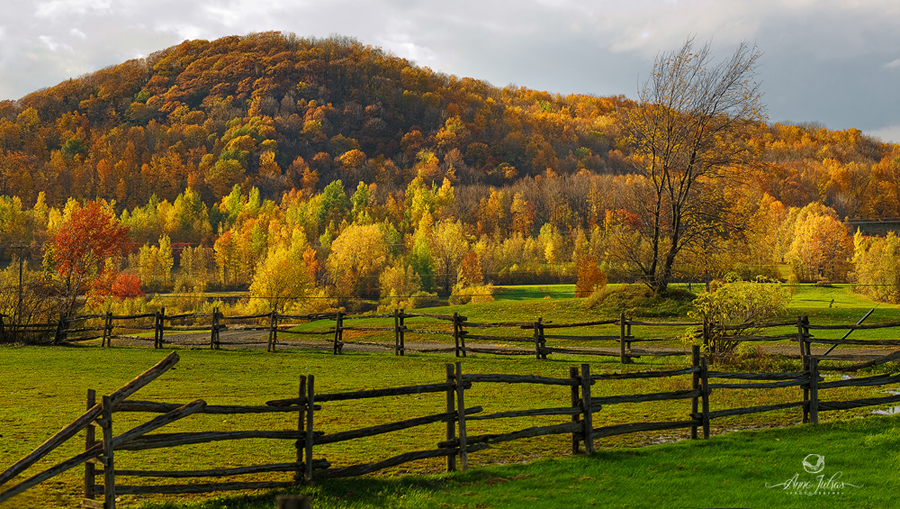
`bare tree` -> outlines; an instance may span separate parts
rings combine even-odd
[[[694,38],[689,38],[679,50],[658,55],[651,75],[639,92],[639,104],[622,114],[622,127],[634,150],[632,160],[653,189],[645,206],[645,219],[641,232],[647,246],[641,258],[632,261],[645,283],[657,292],[665,291],[673,276],[673,265],[680,251],[704,235],[727,230],[729,226],[720,206],[710,207],[706,196],[715,191],[723,178],[734,178],[757,157],[749,141],[751,131],[760,127],[765,115],[756,75],[756,66],[761,54],[755,45],[743,41],[730,58],[714,65],[709,43],[695,49]]]

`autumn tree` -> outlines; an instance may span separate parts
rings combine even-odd
[[[805,207],[798,212],[794,225],[793,239],[785,256],[785,260],[790,266],[799,281],[844,281],[850,268],[850,262],[853,252],[853,243],[846,226],[836,218],[833,209],[814,203]]]
[[[331,277],[338,297],[345,298],[373,295],[378,287],[380,273],[388,261],[388,248],[382,226],[378,224],[364,225],[351,224],[331,243],[331,252],[326,261],[326,267]]]
[[[301,230],[297,230],[288,245],[277,245],[270,248],[265,256],[257,266],[250,287],[251,297],[264,300],[268,304],[269,308],[281,313],[289,303],[307,295],[313,286],[304,257],[308,247],[305,236]]]
[[[758,85],[755,81],[756,66],[761,54],[754,45],[742,41],[730,59],[714,65],[709,43],[695,49],[694,39],[690,37],[678,51],[661,54],[656,58],[651,75],[639,92],[639,104],[622,114],[622,128],[633,148],[635,167],[648,179],[653,191],[650,201],[645,204],[647,218],[646,227],[642,232],[650,246],[648,259],[635,260],[645,284],[656,292],[665,291],[673,276],[673,265],[683,248],[703,236],[730,226],[715,207],[705,207],[708,191],[715,188],[717,180],[733,177],[736,170],[746,166],[754,160],[754,152],[748,148],[745,138],[765,118]]]
[[[115,280],[116,266],[108,261],[124,254],[128,246],[128,229],[120,224],[112,213],[99,202],[91,202],[72,213],[68,220],[64,222],[46,247],[44,261],[46,269],[58,280],[64,300],[62,312],[64,316],[72,316],[79,297],[93,292],[102,293],[109,293],[109,288],[101,288],[105,284],[112,284]]]

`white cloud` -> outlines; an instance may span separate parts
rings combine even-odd
[[[900,58],[899,58],[887,63],[882,66],[883,69],[887,69],[900,68]]]
[[[35,13],[37,17],[60,17],[73,14],[84,15],[89,12],[108,12],[112,10],[112,0],[51,0],[49,1],[39,2],[36,7]],[[116,6],[121,8],[121,5]]]
[[[878,138],[887,143],[895,143],[900,144],[900,124],[888,126],[879,129],[866,131],[866,134]]]

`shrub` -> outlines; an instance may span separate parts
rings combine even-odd
[[[754,281],[743,281],[734,274],[730,274],[710,292],[700,295],[693,302],[694,309],[688,315],[718,326],[729,326],[730,330],[724,330],[718,327],[711,327],[707,353],[713,357],[731,355],[741,342],[736,337],[753,333],[756,324],[782,316],[791,297],[789,292],[781,283],[760,277]],[[691,333],[690,340],[695,343],[703,339]]]
[[[493,293],[495,289],[491,283],[486,285],[482,285],[462,287],[456,286],[448,301],[454,305],[461,305],[470,303],[477,304],[485,303],[494,301]]]

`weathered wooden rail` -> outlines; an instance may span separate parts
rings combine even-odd
[[[778,373],[711,372],[699,346],[693,346],[690,366],[677,369],[623,373],[592,373],[589,363],[571,367],[567,377],[464,373],[462,363],[446,364],[443,382],[338,393],[317,393],[314,375],[300,377],[298,395],[254,406],[208,405],[200,399],[186,404],[128,400],[133,393],[164,373],[179,360],[175,352],[120,389],[98,400],[93,390],[88,392],[87,411],[35,450],[0,474],[0,486],[11,481],[59,446],[85,430],[84,452],[34,475],[0,493],[0,503],[71,468],[84,465],[84,508],[115,508],[117,495],[198,493],[289,487],[320,478],[359,476],[412,461],[445,457],[447,470],[467,469],[469,454],[510,441],[549,435],[570,435],[572,453],[593,453],[596,441],[613,435],[690,428],[691,438],[710,437],[710,422],[725,417],[797,408],[802,410],[802,422],[818,423],[819,413],[900,402],[900,395],[842,401],[823,399],[822,392],[836,388],[881,386],[900,382],[900,373],[827,381],[820,377],[819,356],[805,358],[802,371]],[[285,458],[268,464],[198,470],[167,471],[118,467],[127,463],[128,451],[164,450],[185,445],[261,438],[286,441]],[[442,441],[427,443],[426,434],[417,434],[421,443],[416,449],[366,463],[334,466],[315,452],[325,445],[369,438],[443,422]],[[425,415],[358,428],[335,429],[335,424],[321,425],[319,420],[333,403],[341,402],[339,423],[354,423],[352,409],[367,413],[376,399],[435,394],[435,410]],[[291,417],[295,430],[214,430],[168,433],[150,433],[196,413],[221,415],[281,413]],[[467,407],[465,400],[486,384],[528,384],[561,388],[558,403],[538,408],[496,408],[486,412],[481,406]],[[661,402],[683,405],[682,418],[650,422],[630,422],[595,427],[597,412],[611,413],[616,405]],[[710,410],[710,403],[719,391],[780,390],[797,387],[796,400],[775,404]],[[665,392],[597,396],[599,388],[615,387],[623,380],[690,377],[690,388]],[[159,415],[119,435],[112,434],[115,416],[128,411]],[[484,431],[484,427],[503,419],[543,419],[512,430]],[[291,474],[286,480],[217,481],[219,477],[279,473]],[[122,478],[156,479],[156,484],[123,484]],[[159,479],[191,480],[185,484],[159,483]],[[392,408],[399,402],[392,398],[382,404]],[[482,432],[472,433],[469,426],[477,423]],[[368,402],[351,406],[348,413],[346,402]],[[490,402],[503,405],[503,397]],[[211,478],[214,482],[195,482]],[[102,439],[94,434],[99,428]]]
[[[900,339],[849,339],[849,333],[859,330],[897,329],[900,338],[900,322],[873,324],[823,325],[810,324],[807,317],[799,317],[794,321],[747,324],[729,326],[699,322],[650,322],[627,318],[623,312],[618,319],[571,323],[545,322],[542,317],[533,322],[473,322],[463,315],[412,313],[399,309],[392,313],[349,315],[340,312],[303,315],[289,315],[273,312],[253,315],[225,316],[217,309],[210,313],[190,313],[168,316],[164,308],[156,312],[125,316],[106,314],[81,316],[51,324],[31,325],[32,330],[55,331],[56,342],[76,342],[101,339],[101,346],[112,347],[114,339],[152,343],[154,348],[163,348],[167,345],[202,346],[218,349],[224,346],[265,346],[269,352],[280,347],[296,345],[303,338],[315,338],[332,343],[333,353],[340,354],[346,344],[367,345],[402,355],[416,348],[407,346],[406,341],[411,335],[420,341],[431,338],[448,346],[442,347],[429,346],[419,350],[434,353],[452,353],[457,357],[464,357],[469,353],[508,355],[533,355],[544,360],[550,354],[562,354],[618,357],[624,365],[642,356],[677,356],[689,354],[689,350],[681,345],[684,337],[691,334],[709,350],[712,341],[718,338],[733,342],[796,344],[794,353],[781,352],[783,356],[801,359],[811,357],[813,345],[836,347],[878,347],[865,362],[846,366],[823,365],[821,369],[851,371],[900,359],[900,349],[885,351],[885,347],[900,347]],[[633,328],[674,331],[659,337],[635,337]],[[816,337],[814,331],[848,331],[842,339]],[[241,337],[223,340],[220,334],[225,331],[242,331]],[[848,361],[853,359],[838,352],[822,360]],[[650,348],[640,346],[661,343],[667,346]],[[153,336],[135,334],[153,331]],[[744,331],[739,335],[727,335],[735,331]],[[0,321],[0,327],[13,327]]]

